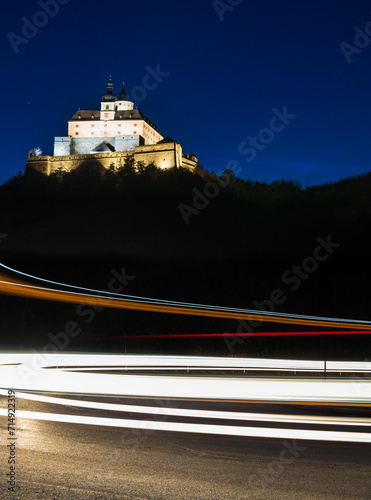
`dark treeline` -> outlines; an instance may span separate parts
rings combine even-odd
[[[53,254],[54,236],[57,230],[65,236],[64,249],[67,253],[79,253],[76,243],[83,249],[87,244],[90,249],[95,237],[104,236],[107,246],[102,242],[94,254],[120,255],[128,249],[124,238],[131,231],[150,236],[155,250],[160,246],[162,255],[219,258],[233,258],[244,259],[257,256],[286,257],[306,255],[318,236],[324,237],[331,233],[354,249],[354,238],[363,242],[356,250],[364,254],[369,235],[371,207],[371,173],[303,190],[298,182],[281,180],[269,184],[239,179],[228,169],[219,177],[200,168],[194,173],[184,169],[161,170],[154,165],[137,164],[128,161],[123,168],[106,170],[93,161],[72,172],[59,171],[49,177],[31,172],[24,176],[19,174],[0,187],[1,231],[13,234],[23,228],[31,228],[34,223],[44,226],[39,228],[40,235],[49,235],[45,253]],[[44,252],[34,237],[33,243],[29,242],[29,251]],[[84,238],[74,241],[74,236],[78,237],[79,228],[84,231]],[[147,255],[147,248],[142,247],[137,250]],[[69,247],[69,243],[74,244],[74,249]]]
[[[17,268],[52,279],[100,289],[106,288],[113,269],[120,271],[125,267],[129,275],[135,276],[123,293],[175,300],[248,308],[267,307],[273,290],[280,290],[285,300],[273,307],[277,311],[327,316],[370,319],[370,270],[371,174],[348,178],[335,183],[303,189],[298,182],[281,180],[268,184],[239,179],[229,170],[219,177],[200,168],[195,174],[183,169],[160,170],[154,166],[127,162],[123,168],[104,170],[98,164],[88,163],[75,171],[67,173],[60,171],[49,177],[30,172],[14,177],[0,187],[0,233],[9,235],[0,246],[1,260]],[[106,310],[96,316],[70,348],[121,351],[123,334],[274,331],[291,328],[286,325],[265,324],[257,327],[232,321]],[[214,340],[131,342],[129,350],[139,352],[147,351],[266,355],[321,356],[325,340],[315,337],[310,339],[247,339],[230,349],[224,339]],[[44,345],[49,331],[54,331],[76,316],[76,306],[44,303],[2,296],[0,308],[1,332],[17,332],[16,338],[27,344],[33,331],[39,332],[37,339],[32,335],[32,341]],[[368,356],[370,344],[367,336],[335,337],[329,356],[364,358]],[[312,263],[319,240],[334,246],[326,261]],[[303,272],[302,265],[308,259],[312,259],[310,272]]]

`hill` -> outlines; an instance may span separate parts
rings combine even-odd
[[[281,290],[285,300],[276,310],[304,314],[369,319],[370,271],[371,174],[342,180],[336,183],[303,189],[295,182],[276,181],[270,185],[238,179],[228,170],[219,178],[200,169],[196,175],[182,169],[163,171],[142,164],[138,174],[128,165],[119,172],[91,168],[50,177],[17,176],[0,187],[0,232],[10,235],[0,245],[1,260],[16,268],[52,279],[101,289],[106,288],[113,269],[124,269],[135,278],[125,293],[192,302],[251,308],[268,300],[274,290]],[[72,306],[25,303],[25,299],[2,298],[2,332],[12,326],[25,342],[32,330],[54,328],[56,316],[62,328],[67,316],[75,314]],[[125,327],[129,333],[184,332],[235,332],[247,327],[230,322],[127,312],[125,316]],[[117,312],[106,311],[88,329],[87,336],[93,339],[91,346],[107,345],[110,336],[116,340],[123,328]],[[266,349],[278,352],[282,343],[253,340],[235,348],[238,352],[248,350],[261,353]],[[210,341],[184,345],[180,349],[211,349]],[[24,324],[14,317],[21,305],[25,312]],[[213,350],[225,351],[225,341],[212,343]],[[283,329],[278,325],[264,325],[256,330]],[[314,348],[313,343],[300,348],[304,354]],[[349,345],[358,352],[365,341],[357,338],[357,348]],[[322,246],[320,254],[325,260],[315,258],[320,241]],[[342,339],[340,352],[346,348]],[[46,337],[41,333],[41,344]]]

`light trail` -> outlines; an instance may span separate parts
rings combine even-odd
[[[0,354],[0,397],[7,398],[10,380],[17,400],[16,420],[18,426],[23,419],[70,424],[146,430],[276,439],[291,439],[362,443],[371,443],[371,419],[363,417],[371,405],[371,380],[318,380],[291,378],[284,380],[276,378],[265,379],[248,377],[172,376],[161,374],[142,375],[99,373],[100,370],[134,367],[162,368],[171,367],[205,367],[209,369],[231,367],[258,368],[278,368],[311,370],[323,367],[323,363],[318,361],[212,358],[177,356],[172,357],[109,355],[44,355],[40,353],[10,354]],[[329,369],[349,371],[371,370],[371,362],[349,363],[330,362]],[[304,415],[277,413],[281,405],[292,405],[296,412],[305,411]],[[23,411],[21,400],[31,402],[34,410],[35,404],[42,405],[42,411]],[[329,406],[336,408],[337,416],[319,415],[319,408],[326,410]],[[190,401],[202,408],[180,408]],[[338,413],[345,408],[355,413],[354,417]],[[259,411],[235,411],[243,403],[250,409]],[[0,417],[7,417],[7,409],[0,409]],[[123,398],[138,399],[137,403],[131,404]],[[58,413],[58,406],[63,409],[64,414]],[[208,404],[217,405],[215,410],[212,406],[201,407]],[[139,404],[146,399],[150,404]],[[315,415],[309,414],[314,406]],[[73,395],[76,399],[71,399],[66,395]],[[85,373],[87,369],[96,372]],[[109,402],[113,396],[116,402]],[[158,407],[150,401],[157,401]]]
[[[16,397],[20,399],[57,405],[70,407],[119,412],[139,413],[139,414],[171,416],[233,420],[248,421],[257,420],[267,422],[318,424],[333,425],[341,425],[345,423],[350,426],[356,426],[371,427],[371,420],[368,418],[364,418],[316,416],[307,416],[254,413],[223,411],[213,411],[166,407],[143,406],[119,404],[113,404],[71,399],[52,397],[35,394],[28,394],[17,392]],[[0,395],[7,396],[7,391],[0,390]]]
[[[355,380],[329,379],[325,380],[264,378],[215,376],[169,375],[154,375],[114,374],[98,373],[110,365],[123,368],[131,363],[125,356],[101,356],[95,355],[78,356],[50,356],[46,359],[41,355],[14,355],[13,366],[9,366],[10,355],[1,355],[0,378],[0,388],[7,389],[11,380],[12,389],[22,392],[34,391],[39,392],[115,395],[149,398],[153,397],[157,398],[248,401],[284,403],[348,405],[371,407],[371,380]],[[207,366],[207,360],[200,364],[200,357],[195,360],[188,358],[178,360],[174,359],[167,360],[175,366]],[[154,356],[146,362],[146,358],[137,356],[136,363],[141,362],[141,366],[160,367],[161,363]],[[226,359],[225,364],[211,359],[210,365],[221,370],[228,361],[232,367],[234,360]],[[264,370],[264,366],[275,364],[275,370],[280,365],[279,360],[267,360],[261,363],[260,370]],[[309,371],[313,370],[311,363],[318,366],[318,362],[302,362],[302,365]],[[95,373],[86,373],[81,370],[84,365],[88,367],[95,367]],[[250,366],[254,367],[254,361],[244,360],[244,369],[248,370]],[[336,365],[337,371],[346,370],[348,366],[343,367]],[[69,369],[78,366],[81,371],[74,372]],[[291,363],[290,370],[295,369],[295,364]],[[370,369],[370,362],[365,365]],[[298,368],[301,362],[296,362]]]
[[[237,426],[180,423],[168,422],[121,419],[70,415],[35,412],[18,411],[16,415],[17,419],[27,419],[51,422],[69,423],[109,427],[126,428],[154,431],[163,431],[232,436],[263,438],[285,439],[316,440],[336,442],[371,443],[371,434],[367,433],[314,430],[247,427]],[[7,410],[0,409],[0,416],[7,416]]]
[[[325,373],[325,360],[309,360],[225,357],[203,356],[176,356],[142,355],[60,354],[46,354],[34,352],[36,353],[0,353],[0,369],[7,368],[22,367],[41,373],[47,369],[72,371],[73,370],[127,370],[134,369],[163,370],[176,369],[199,370],[234,370],[249,371],[253,370],[268,371],[311,372]],[[371,361],[358,362],[348,361],[326,361],[326,371],[336,373],[354,373],[371,374]]]
[[[319,331],[289,332],[264,332],[242,333],[225,333],[181,334],[142,335],[128,335],[111,337],[116,339],[120,338],[133,339],[149,339],[147,340],[155,339],[178,338],[203,338],[238,337],[256,337],[279,336],[306,336],[339,335],[360,335],[371,334],[371,331],[365,331],[359,330],[357,331],[325,331],[317,332]]]
[[[26,297],[42,300],[58,301],[70,303],[93,305],[105,307],[171,314],[176,314],[241,320],[243,319],[257,321],[312,326],[327,328],[338,328],[362,330],[370,330],[371,321],[367,321],[310,316],[268,312],[245,309],[238,309],[179,302],[165,301],[157,299],[140,298],[133,296],[113,294],[106,292],[91,290],[90,291],[101,295],[95,295],[78,292],[65,291],[36,286],[27,284],[20,280],[11,282],[6,276],[2,281],[0,275],[0,293]],[[56,282],[48,282],[61,286],[85,291],[90,289],[81,289]],[[18,273],[22,276],[47,282],[34,276]],[[13,269],[2,266],[10,271],[17,272]],[[109,296],[103,295],[107,293]]]

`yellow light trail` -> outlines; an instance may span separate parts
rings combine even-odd
[[[346,322],[342,321],[334,321],[287,317],[261,314],[214,310],[205,308],[201,309],[189,307],[172,306],[160,304],[146,303],[116,298],[108,298],[79,293],[75,293],[53,289],[38,287],[19,280],[14,280],[10,282],[8,277],[0,274],[0,294],[26,297],[34,299],[79,304],[83,304],[99,306],[111,308],[131,310],[168,314],[175,314],[240,320],[244,319],[249,320],[266,322],[308,326],[313,326],[325,328],[352,328],[358,330],[370,330],[370,324],[350,321]]]

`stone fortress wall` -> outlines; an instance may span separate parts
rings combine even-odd
[[[194,170],[198,165],[198,159],[193,155],[183,155],[181,146],[174,142],[134,147],[134,150],[124,151],[107,152],[94,154],[81,154],[54,156],[31,156],[27,158],[26,172],[32,170],[48,176],[60,169],[67,171],[72,171],[89,162],[95,161],[108,170],[112,165],[116,169],[123,166],[127,157],[134,158],[135,162],[142,161],[147,164],[151,163],[155,163],[157,167],[162,168],[182,167]]]

